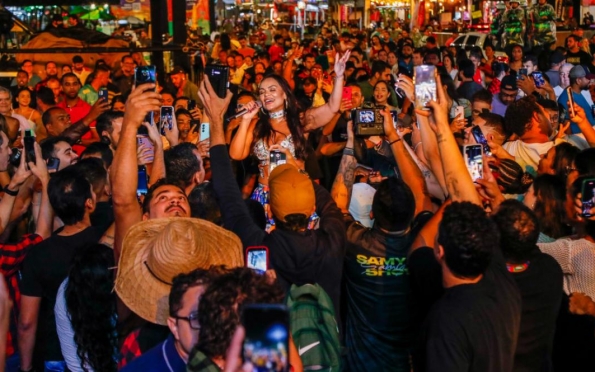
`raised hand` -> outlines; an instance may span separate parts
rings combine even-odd
[[[345,72],[346,67],[346,63],[348,60],[351,53],[351,52],[352,51],[348,50],[339,58],[335,58],[334,69],[335,72],[337,77],[343,77]]]

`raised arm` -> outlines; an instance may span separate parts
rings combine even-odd
[[[116,227],[114,249],[115,258],[118,259],[124,237],[130,227],[141,220],[141,210],[137,198],[138,171],[137,154],[137,131],[148,112],[159,110],[161,105],[161,96],[153,91],[155,84],[147,84],[134,89],[127,100],[125,114],[122,127],[120,140],[110,172],[113,192],[112,196]]]
[[[283,71],[283,77],[286,81],[290,87],[292,91],[295,90],[295,81],[293,77],[293,65],[296,59],[299,59],[302,55],[303,51],[303,47],[299,47],[292,51],[292,52],[288,57],[287,62]]]
[[[92,107],[89,114],[63,131],[61,135],[69,138],[73,143],[81,139],[81,138],[87,131],[91,130],[90,125],[104,112],[110,109],[110,104],[102,99],[99,99]],[[100,136],[95,131],[94,133],[93,142],[98,141]]]
[[[53,210],[49,201],[48,191],[49,177],[47,166],[44,159],[42,157],[41,148],[36,142],[35,145],[36,163],[29,162],[28,166],[31,171],[39,180],[41,184],[41,198],[38,215],[36,223],[36,229],[35,233],[45,239],[51,236],[54,216]]]
[[[466,167],[465,163],[453,134],[450,128],[448,120],[448,106],[446,96],[439,77],[437,76],[437,85],[436,89],[438,98],[438,102],[432,100],[429,104],[435,124],[437,142],[444,171],[445,180],[448,192],[453,201],[468,201],[481,206],[480,199],[470,175]]]
[[[21,187],[25,182],[31,176],[31,172],[27,168],[24,154],[22,154],[20,164],[12,178],[6,187],[6,190],[0,202],[0,235],[4,230],[9,222],[17,196],[11,194],[13,193],[17,193]],[[6,136],[2,133],[3,140],[7,141]],[[7,163],[8,159],[6,159]]]
[[[575,103],[574,106],[575,115],[571,117],[572,121],[577,124],[580,130],[583,134],[590,147],[595,147],[595,130],[592,125],[595,123],[590,123],[587,118],[583,109],[581,106]],[[569,109],[570,114],[571,116],[571,112]]]
[[[331,195],[337,206],[344,214],[348,213],[355,176],[354,172],[357,165],[357,161],[354,155],[354,137],[351,120],[347,126],[347,131],[348,137],[338,171],[331,189]]]
[[[159,180],[166,177],[166,173],[164,157],[163,141],[157,127],[146,122],[143,122],[142,125],[146,127],[148,132],[149,138],[152,143],[154,148],[153,161],[150,174],[149,185],[150,186],[154,184]]]
[[[334,70],[336,75],[332,93],[327,103],[321,106],[315,108],[311,108],[306,111],[305,118],[304,129],[307,131],[311,131],[321,127],[330,122],[333,117],[339,110],[342,97],[342,91],[344,79],[345,66],[350,54],[349,49],[343,56],[335,60]]]
[[[407,148],[405,143],[398,134],[393,124],[392,116],[388,110],[381,110],[384,117],[384,128],[385,136],[389,142],[393,154],[397,163],[403,181],[409,186],[415,198],[415,213],[416,215],[425,210],[431,210],[431,202],[430,197],[425,180],[421,171],[413,159]]]
[[[250,153],[250,146],[253,140],[253,133],[256,123],[250,118],[244,118],[251,113],[249,113],[240,118],[241,122],[236,133],[231,140],[231,144],[229,150],[230,157],[235,160],[242,160],[248,157]]]

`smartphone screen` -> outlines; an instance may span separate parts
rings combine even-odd
[[[538,71],[534,71],[536,72],[533,72],[532,76],[534,80],[535,84],[536,87],[539,88],[543,87],[545,84],[545,80],[543,77],[543,76],[542,72]]]
[[[143,84],[152,83],[156,83],[156,66],[140,66],[135,69],[135,73],[134,84],[135,86],[139,86]]]
[[[255,372],[277,372],[281,371],[285,372],[289,371],[289,361],[288,357],[289,339],[289,312],[286,306],[273,304],[251,304],[245,306],[242,313],[242,324],[245,329],[245,338],[243,348],[244,368],[241,370],[247,370]]]
[[[473,126],[471,130],[471,132],[475,140],[478,144],[482,145],[484,153],[489,156],[491,156],[491,151],[486,139],[481,129],[481,127],[477,126]]]
[[[162,106],[160,112],[160,122],[161,134],[165,136],[165,132],[166,128],[171,131],[173,128],[173,118],[174,110],[173,106]]]
[[[262,274],[266,272],[268,268],[268,249],[265,247],[248,247],[246,253],[246,267],[253,269]]]
[[[427,103],[433,100],[436,101],[436,89],[435,70],[435,66],[431,65],[421,65],[415,67],[414,83],[415,87],[415,107],[419,109],[428,110]]]
[[[269,172],[271,172],[278,166],[286,163],[286,155],[283,153],[279,151],[271,151],[270,154]]]
[[[108,92],[107,88],[100,88],[98,92],[98,98],[101,99],[102,99],[107,102],[108,100]]]
[[[138,169],[138,177],[137,190],[137,194],[138,196],[145,195],[148,193],[148,179],[147,175],[146,168],[145,166],[139,166]]]
[[[471,176],[473,181],[475,181],[480,178],[483,178],[483,160],[482,155],[483,153],[481,145],[465,145],[464,148],[464,156],[466,165]]]
[[[595,179],[593,178],[583,180],[582,189],[582,213],[581,213],[583,217],[592,217],[592,214],[590,213],[591,209],[595,207]]]
[[[225,98],[229,84],[229,67],[225,66],[211,65],[207,65],[205,68],[205,73],[208,77],[211,84],[217,95],[221,98]]]
[[[23,139],[24,143],[24,148],[26,156],[26,159],[25,159],[27,163],[31,162],[35,163],[36,159],[34,145],[35,141],[35,137],[33,135],[31,130],[25,130],[25,135]]]
[[[568,103],[569,107],[568,110],[572,116],[573,117],[575,116],[574,105],[575,101],[574,100],[572,88],[570,86],[567,88],[566,89],[568,97]]]
[[[199,141],[201,142],[210,138],[210,124],[208,123],[201,123],[200,126],[200,136]]]

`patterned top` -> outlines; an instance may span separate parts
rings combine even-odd
[[[259,167],[260,171],[260,176],[264,178],[264,174],[263,167],[269,163],[269,157],[270,153],[263,139],[259,139],[253,146],[253,154],[259,159],[259,163],[262,167]],[[291,134],[284,139],[278,144],[282,147],[288,149],[295,159],[295,147],[292,138]]]
[[[504,12],[502,19],[503,26],[506,34],[505,39],[507,45],[517,44],[522,46],[524,45],[523,36],[523,21],[525,17],[524,12],[520,7],[515,9],[510,9]]]
[[[564,291],[568,294],[575,292],[580,292],[584,293],[592,298],[595,298],[595,244],[585,239],[574,240],[569,238],[563,238],[551,243],[542,243],[537,245],[541,251],[550,255],[559,263],[563,271],[564,277]]]

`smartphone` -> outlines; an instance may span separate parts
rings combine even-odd
[[[50,157],[47,161],[47,166],[48,172],[53,173],[51,172],[56,172],[59,170],[60,160],[60,159],[54,157]]]
[[[106,103],[108,100],[108,92],[107,88],[100,88],[98,92],[98,97],[99,99],[103,99]]]
[[[590,213],[591,209],[595,207],[595,178],[584,179],[582,185],[582,211],[581,216],[589,218],[594,216]]]
[[[246,250],[246,257],[245,261],[246,263],[246,267],[253,269],[262,274],[263,274],[268,270],[269,266],[268,252],[268,248],[264,246],[258,246],[256,247],[248,247]]]
[[[348,87],[343,87],[342,97],[342,101],[345,101],[350,103],[351,105],[352,99],[352,87],[350,86]]]
[[[415,67],[414,79],[415,93],[415,107],[419,109],[428,110],[427,103],[433,100],[436,101],[436,89],[435,70],[435,66],[431,65],[421,65]]]
[[[26,155],[26,159],[24,160],[28,163],[31,162],[35,163],[36,161],[35,150],[34,148],[35,138],[33,135],[32,130],[25,130],[24,139],[23,137],[24,146],[24,150]]]
[[[225,98],[227,94],[227,90],[229,86],[229,75],[230,71],[228,66],[212,65],[207,65],[204,70],[206,75],[207,75],[212,86],[217,95],[221,98]]]
[[[170,132],[173,128],[173,120],[174,110],[173,106],[162,106],[160,112],[160,122],[161,134],[165,136],[166,131],[166,127]]]
[[[290,333],[289,326],[289,310],[285,305],[275,304],[250,304],[244,306],[242,314],[242,324],[245,329],[245,336],[243,348],[244,371],[249,370],[255,372],[275,372],[279,371],[286,372],[290,370],[288,354]]]
[[[398,125],[398,117],[399,113],[398,110],[390,110],[390,113],[393,121],[393,125],[396,129]]]
[[[478,144],[482,145],[483,151],[486,155],[491,156],[491,151],[486,139],[481,129],[482,128],[478,126],[474,126],[471,128],[471,132],[475,140]]]
[[[208,123],[201,123],[200,126],[200,136],[199,141],[201,142],[210,138],[210,124]]]
[[[135,87],[144,84],[151,83],[156,84],[156,67],[152,65],[149,66],[140,66],[135,68],[134,83]]]
[[[543,76],[543,73],[539,71],[536,71],[532,73],[532,76],[534,80],[535,84],[536,87],[539,88],[543,87],[545,84],[545,80]]]
[[[137,133],[137,147],[143,146],[148,148],[150,149],[149,151],[151,155],[146,159],[148,163],[152,163],[154,159],[154,146],[151,141],[147,135],[138,135]]]
[[[517,75],[517,81],[519,78],[520,80],[522,76],[527,76],[528,74],[528,73],[527,69],[524,68],[520,68]]]
[[[146,195],[148,192],[148,178],[146,168],[144,165],[142,165],[138,167],[138,175],[137,192],[137,196]]]
[[[269,172],[271,172],[278,166],[284,164],[286,164],[287,160],[286,161],[286,156],[283,152],[277,151],[272,151],[270,152],[269,161]]]
[[[457,106],[455,110],[455,117],[457,118],[464,119],[465,117],[465,110],[463,106]]]
[[[572,88],[570,86],[566,88],[566,89],[568,97],[568,110],[571,115],[571,117],[574,117],[575,116],[575,112],[574,108],[575,100],[574,100]]]
[[[463,150],[465,162],[468,170],[474,182],[478,179],[483,177],[483,150],[482,145],[476,144],[478,145],[465,145]]]
[[[197,105],[195,100],[188,100],[188,106],[187,104],[188,110],[189,111],[191,111],[197,108]]]

